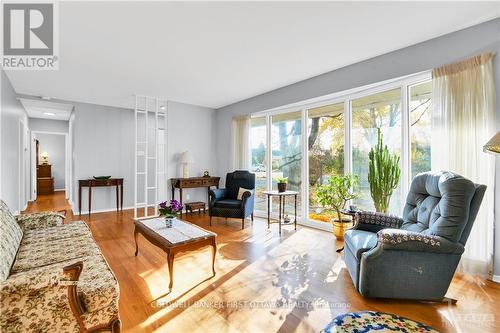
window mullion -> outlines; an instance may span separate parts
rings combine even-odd
[[[302,221],[307,221],[309,214],[309,165],[308,161],[309,157],[308,136],[308,109],[302,109],[302,150],[301,177],[302,181],[301,192],[301,200],[302,210],[301,208]]]
[[[410,150],[410,123],[409,105],[408,90],[409,88],[407,84],[402,84],[401,89],[401,128],[402,132],[401,153],[401,203],[404,203],[407,194],[409,189],[411,171]],[[405,205],[401,204],[401,209]]]

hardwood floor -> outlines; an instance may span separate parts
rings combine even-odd
[[[208,227],[208,215],[190,215],[186,219],[218,234],[218,252],[216,262],[216,276],[211,279],[211,248],[176,256],[174,267],[174,288],[169,295],[167,261],[163,252],[139,237],[139,257],[134,257],[134,249],[132,211],[92,214],[92,218],[73,216],[62,191],[52,195],[39,196],[36,202],[29,205],[28,212],[49,210],[68,209],[67,222],[81,219],[88,223],[96,240],[120,283],[120,315],[125,332],[319,332],[339,313],[365,310],[384,311],[420,321],[444,332],[498,332],[500,328],[500,284],[467,276],[455,276],[447,296],[458,299],[457,305],[450,305],[404,301],[367,299],[359,295],[354,288],[341,256],[334,251],[339,245],[330,233],[303,227],[294,232],[292,227],[285,227],[281,238],[275,225],[269,231],[264,220],[247,221],[245,229],[240,231],[241,225],[237,220],[214,219],[213,227]]]

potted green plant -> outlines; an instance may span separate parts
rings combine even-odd
[[[332,219],[333,231],[335,236],[338,240],[342,240],[347,229],[352,226],[352,220],[347,218],[343,218],[341,211],[345,206],[348,201],[358,197],[358,193],[354,190],[359,183],[359,178],[357,175],[348,174],[344,175],[335,175],[329,178],[328,183],[316,187],[316,197],[318,201],[323,207],[335,210],[336,218]]]
[[[276,179],[278,190],[278,192],[285,192],[287,189],[288,178],[286,177],[277,177]]]
[[[395,154],[390,154],[386,145],[383,145],[383,136],[379,127],[378,129],[377,140],[376,146],[371,149],[369,153],[369,159],[368,180],[370,187],[370,193],[373,200],[376,211],[379,212],[387,213],[391,197],[393,190],[397,188],[400,178],[400,157]]]

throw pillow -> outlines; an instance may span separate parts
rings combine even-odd
[[[243,194],[248,191],[251,192],[251,190],[249,189],[247,189],[240,187],[238,192],[237,199],[238,200],[242,200],[243,198]]]

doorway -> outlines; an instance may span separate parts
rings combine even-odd
[[[70,192],[69,189],[70,180],[69,173],[70,167],[68,134],[59,132],[32,131],[32,181],[32,185],[33,201],[37,199],[39,195],[53,194],[56,192],[64,192],[64,197],[68,200]]]

